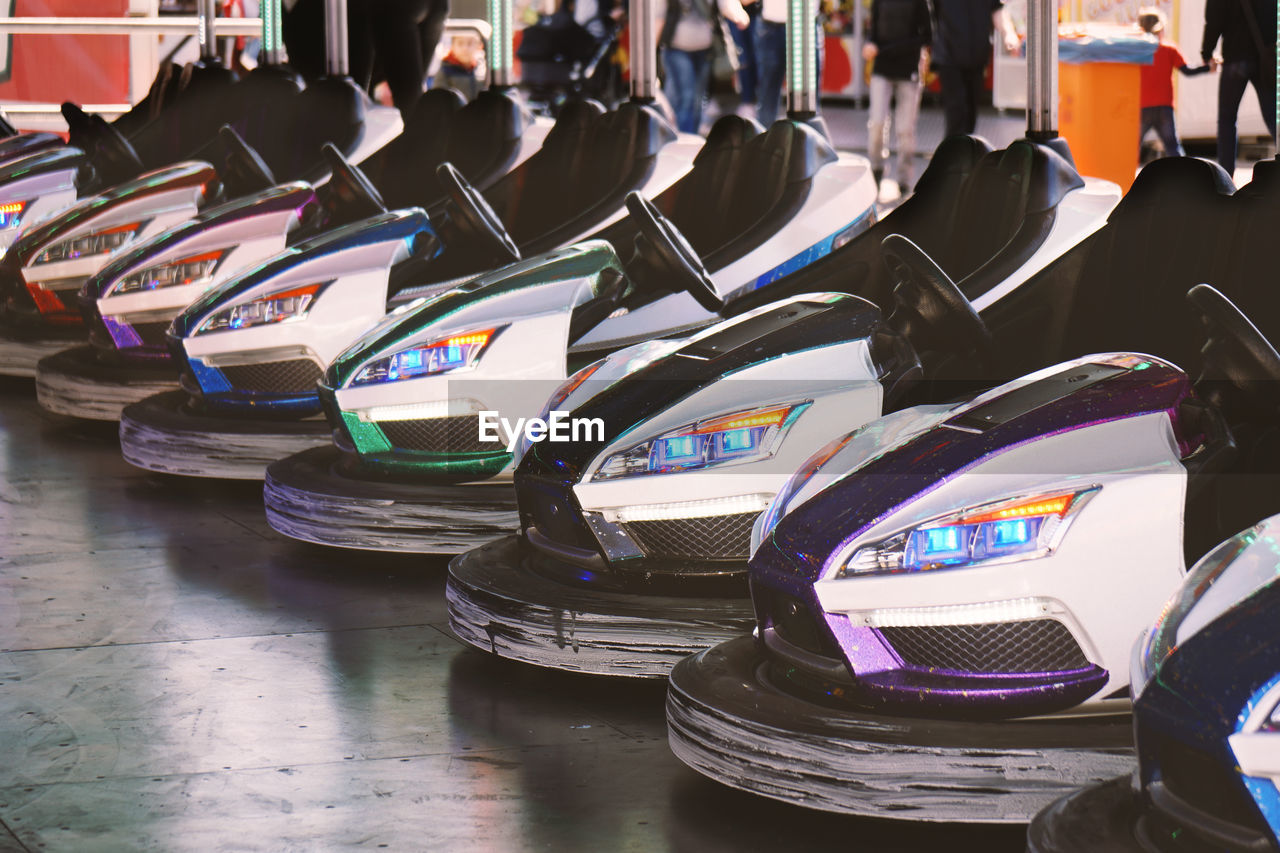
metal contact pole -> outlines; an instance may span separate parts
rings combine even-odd
[[[201,60],[208,60],[217,58],[216,40],[216,10],[217,0],[198,0],[197,7],[197,37]]]
[[[326,73],[330,76],[340,77],[349,75],[349,69],[347,4],[346,0],[325,0],[326,68]]]
[[[1038,142],[1058,137],[1058,32],[1055,0],[1030,0],[1027,7],[1028,17],[1027,44],[1027,137]]]
[[[506,88],[514,85],[513,72],[514,59],[513,52],[513,37],[514,5],[513,0],[487,0],[487,11],[491,32],[488,48],[488,60],[490,80],[490,86],[496,88]]]
[[[630,0],[629,7],[630,45],[630,90],[632,100],[646,102],[653,101],[657,94],[657,34],[652,0]]]
[[[788,18],[786,33],[788,68],[788,114],[790,118],[804,120],[817,114],[819,107],[818,97],[816,32],[817,0],[789,0]]]
[[[262,0],[261,7],[262,28],[260,62],[265,65],[278,65],[282,63],[283,57],[281,25],[282,10],[281,6],[282,0]]]

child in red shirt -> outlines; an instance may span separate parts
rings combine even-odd
[[[1178,139],[1174,115],[1172,75],[1175,69],[1188,77],[1211,70],[1208,65],[1190,69],[1175,45],[1163,43],[1164,15],[1157,8],[1147,7],[1139,10],[1138,23],[1145,32],[1155,35],[1159,41],[1151,64],[1140,66],[1140,96],[1141,116],[1140,141],[1150,129],[1154,128],[1162,144],[1166,156],[1184,156],[1184,151]]]

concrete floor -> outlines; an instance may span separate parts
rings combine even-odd
[[[708,782],[672,757],[666,745],[662,684],[617,682],[530,669],[465,649],[447,630],[443,561],[336,551],[293,543],[269,531],[255,485],[184,481],[136,471],[121,460],[112,426],[53,421],[38,410],[30,381],[0,383],[0,851],[444,849],[448,850],[732,851],[828,849],[878,851],[1023,849],[1021,827],[927,827],[846,819],[761,800]]]

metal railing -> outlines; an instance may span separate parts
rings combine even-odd
[[[72,34],[144,36],[169,34],[188,35],[197,33],[200,21],[198,16],[138,16],[134,17],[32,17],[0,18],[0,34]],[[25,129],[62,132],[67,129],[58,104],[36,103],[4,104],[4,110]],[[262,18],[217,17],[216,24],[216,37],[262,36],[263,28]],[[445,36],[471,34],[480,38],[487,53],[492,41],[492,28],[488,20],[472,18],[457,18],[446,21]],[[84,104],[84,109],[110,120],[128,111],[130,104]],[[150,72],[141,76],[144,83],[150,83]]]
[[[81,34],[126,35],[193,34],[198,30],[200,18],[194,16],[178,16],[140,17],[22,17],[0,18],[0,34]],[[217,37],[258,36],[262,33],[262,20],[257,18],[218,17],[217,22]]]

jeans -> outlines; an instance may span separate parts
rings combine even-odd
[[[982,92],[984,68],[969,68],[954,66],[937,66],[936,71],[940,81],[946,128],[946,136],[961,134],[972,134],[976,126],[978,102]]]
[[[1276,135],[1275,114],[1276,109],[1275,70],[1274,55],[1269,63],[1260,68],[1254,60],[1239,60],[1223,63],[1219,77],[1217,138],[1217,160],[1230,174],[1234,172],[1237,150],[1237,118],[1239,106],[1248,82],[1253,84],[1264,120],[1273,139]]]
[[[869,157],[874,174],[882,176],[888,153],[886,126],[888,122],[891,98],[896,100],[893,121],[897,133],[898,153],[897,181],[905,191],[911,186],[914,176],[914,158],[916,147],[916,129],[922,86],[917,79],[896,80],[873,74],[870,81],[869,144]]]
[[[1164,149],[1165,156],[1183,156],[1184,152],[1177,135],[1173,106],[1163,106],[1141,107],[1140,142],[1150,128],[1155,130]]]
[[[662,49],[661,54],[665,75],[664,92],[676,116],[678,130],[687,133],[698,133],[702,120],[703,102],[707,92],[711,68],[711,49],[699,51],[683,51],[667,47]]]
[[[756,61],[758,69],[757,86],[757,118],[766,129],[779,117],[782,101],[782,91],[785,80],[787,59],[786,52],[786,24],[767,21],[760,17],[753,22]],[[817,35],[817,54],[815,62],[815,76],[820,82],[824,43],[824,38],[820,25],[815,23]]]

